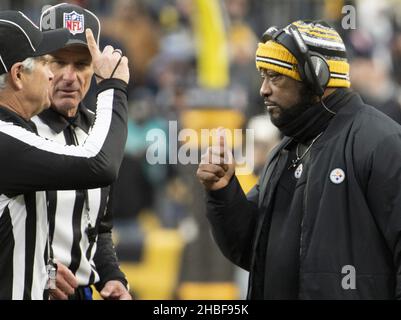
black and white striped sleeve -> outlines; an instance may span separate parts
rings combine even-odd
[[[100,82],[98,91],[96,119],[90,134],[81,146],[64,146],[56,142],[48,140],[10,122],[0,121],[0,165],[2,169],[0,177],[0,193],[24,193],[29,191],[92,188],[109,185],[116,178],[122,160],[127,134],[127,104],[126,85],[122,80],[110,79]]]

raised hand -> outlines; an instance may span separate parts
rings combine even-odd
[[[235,165],[233,156],[230,148],[228,148],[225,134],[223,128],[218,128],[217,135],[219,138],[217,143],[208,148],[202,156],[200,164],[197,171],[197,177],[207,190],[217,190],[226,186],[229,182],[235,171]]]
[[[100,51],[98,46],[90,29],[86,29],[86,37],[88,45],[88,48],[92,57],[93,66],[96,79],[97,83],[104,79],[114,78],[122,80],[128,84],[129,78],[129,74],[128,61],[127,57],[122,55],[121,49],[115,49],[109,45],[104,48],[103,52]]]

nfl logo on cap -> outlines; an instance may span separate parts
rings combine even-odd
[[[41,30],[54,30],[60,28],[68,29],[70,38],[67,43],[67,45],[82,45],[87,46],[85,33],[85,29],[90,28],[93,33],[97,43],[99,43],[100,29],[100,22],[96,15],[90,11],[76,5],[64,3],[61,3],[47,8],[43,11],[40,20],[40,26]]]
[[[68,29],[73,35],[84,32],[84,15],[78,13],[74,11],[73,11],[69,13],[64,13],[64,20],[63,27]]]

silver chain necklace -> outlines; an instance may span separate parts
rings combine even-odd
[[[315,137],[302,155],[299,155],[299,146],[300,144],[297,145],[296,150],[296,159],[291,161],[293,162],[292,163],[288,169],[292,168],[296,168],[301,161],[306,155],[310,150],[313,145],[316,141],[323,133],[322,131],[320,134],[319,134]]]

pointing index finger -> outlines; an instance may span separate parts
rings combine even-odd
[[[224,127],[221,127],[217,128],[217,131],[218,143],[221,148],[225,149],[227,145],[227,141],[226,130]]]
[[[88,48],[93,59],[100,55],[101,54],[97,44],[95,40],[91,29],[87,28],[86,31],[86,36],[88,47]]]

